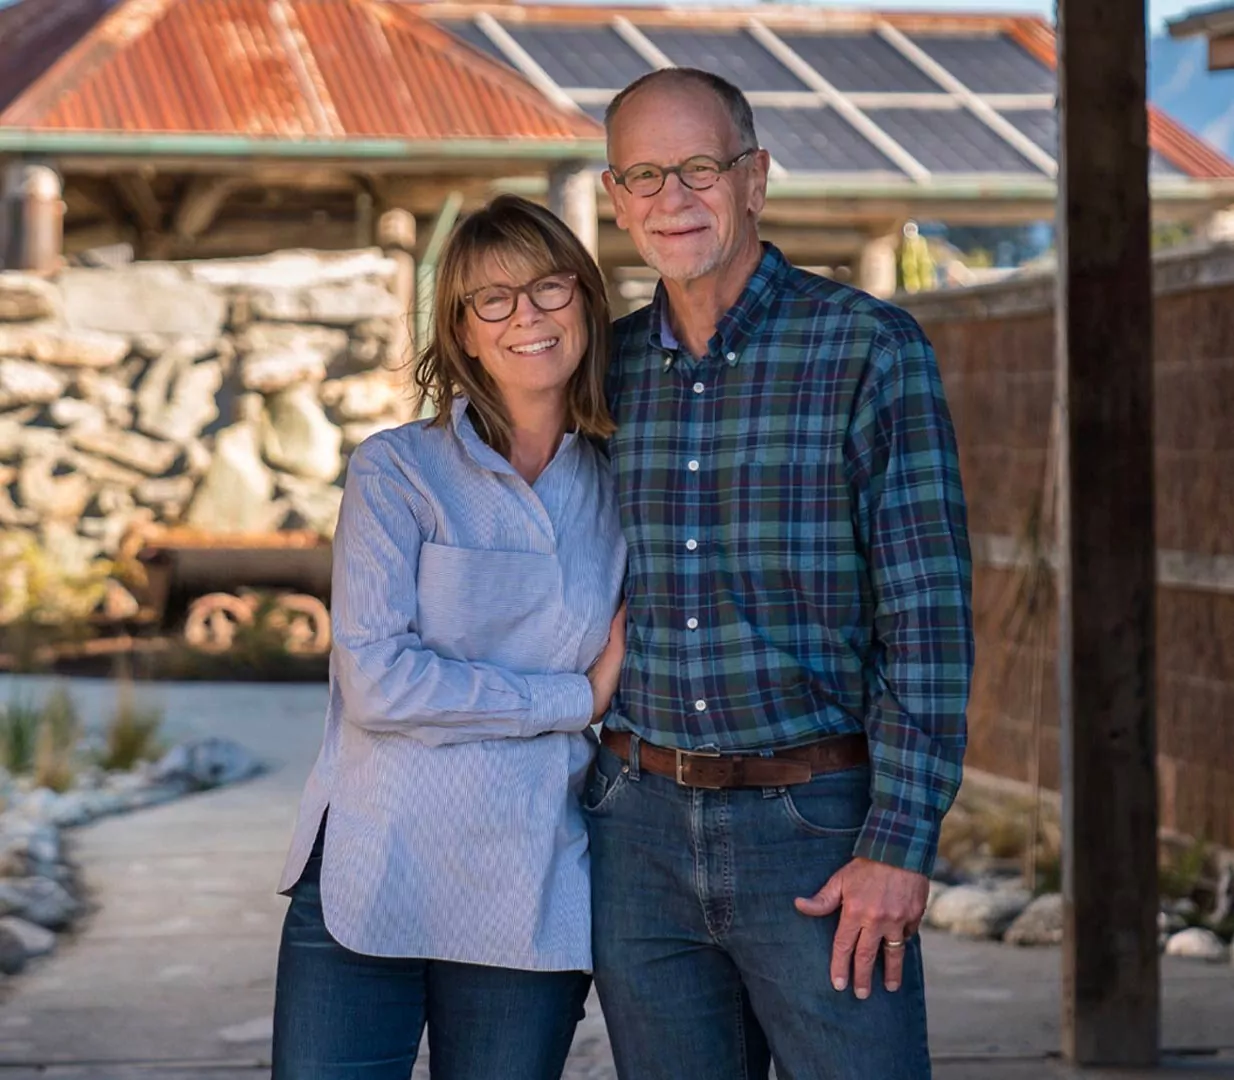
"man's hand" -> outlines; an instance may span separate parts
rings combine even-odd
[[[862,858],[856,858],[836,873],[813,898],[796,898],[795,907],[803,914],[822,918],[840,909],[840,921],[835,935],[831,964],[831,981],[837,991],[847,988],[851,967],[855,997],[863,1000],[870,995],[874,965],[880,948],[884,948],[885,964],[884,980],[887,991],[896,991],[901,984],[906,941],[918,930],[924,915],[929,893],[929,882],[927,876]]]

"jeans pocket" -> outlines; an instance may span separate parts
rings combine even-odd
[[[625,770],[625,764],[610,751],[602,747],[597,754],[583,794],[582,807],[585,813],[593,816],[606,812],[612,805],[616,797],[624,788],[628,782],[628,774]]]
[[[816,777],[805,783],[785,788],[780,795],[781,803],[787,817],[796,829],[810,836],[855,840],[863,827],[870,808],[870,771],[866,765]]]

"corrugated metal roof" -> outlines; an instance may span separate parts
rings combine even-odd
[[[408,7],[371,0],[122,0],[0,114],[0,126],[45,130],[222,134],[285,140],[412,139],[595,139],[600,133],[594,121],[581,112],[556,107],[514,73],[467,46]],[[62,0],[27,0],[22,5],[53,6]]]

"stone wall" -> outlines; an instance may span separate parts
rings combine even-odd
[[[394,292],[399,267],[376,250],[339,253],[286,252],[254,259],[140,264],[104,269],[67,269],[51,280],[0,272],[0,528],[8,541],[32,535],[66,573],[83,571],[99,557],[113,554],[126,530],[145,521],[225,532],[310,528],[327,535],[334,529],[347,453],[370,433],[411,418],[405,308]]]

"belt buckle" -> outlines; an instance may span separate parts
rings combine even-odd
[[[686,758],[700,757],[709,758],[718,758],[722,756],[720,750],[692,751],[684,751],[678,748],[674,748],[675,762],[675,775],[676,783],[680,786],[702,787],[704,785],[687,785],[684,779],[683,770]]]

